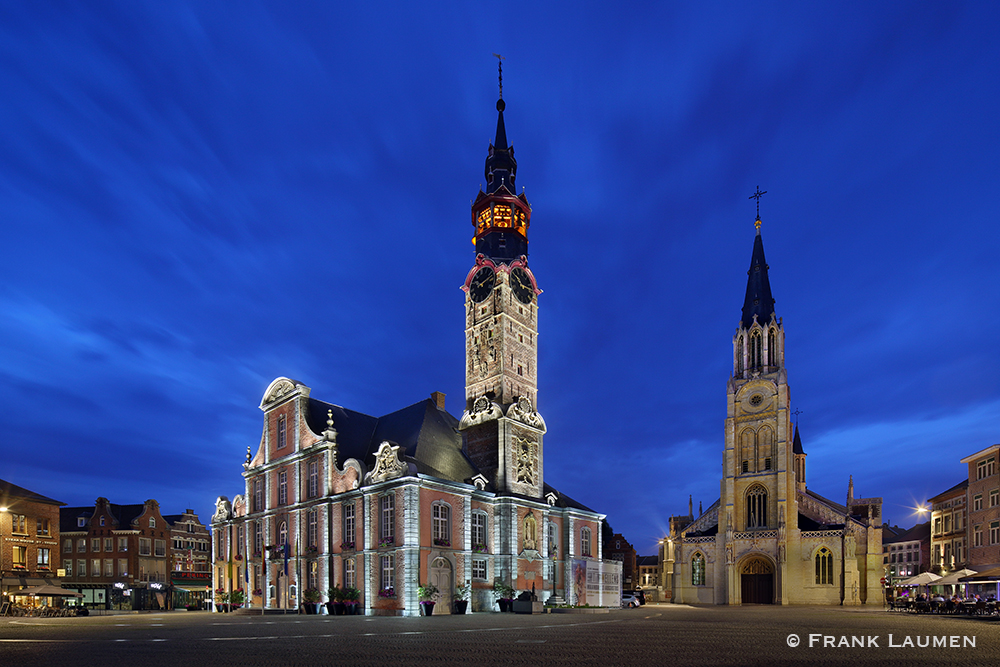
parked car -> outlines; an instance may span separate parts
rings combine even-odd
[[[622,608],[631,608],[638,607],[640,604],[638,600],[635,595],[630,592],[623,592],[622,596],[622,600],[621,604]]]
[[[640,605],[645,605],[646,601],[644,592],[640,589],[635,589],[637,590],[631,591],[634,596],[638,599]]]

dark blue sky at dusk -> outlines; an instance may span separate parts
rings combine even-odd
[[[545,481],[601,513],[646,555],[673,515],[718,498],[728,378],[754,236],[754,188],[761,186],[762,231],[777,313],[785,322],[788,377],[805,450],[809,488],[842,503],[852,474],[857,496],[883,496],[885,518],[909,527],[914,504],[952,486],[966,474],[959,459],[1000,441],[1000,232],[1000,5],[988,3],[575,3],[571,12],[536,3],[229,3],[179,2],[17,3],[0,10],[0,186],[4,236],[0,281],[0,478],[73,505],[158,499],[165,514],[194,508],[207,524],[216,496],[241,494],[244,452],[260,442],[262,392],[279,375],[305,382],[316,398],[373,415],[388,413],[442,391],[456,417],[464,407],[464,279],[474,261],[470,212],[496,125],[496,51],[504,55],[505,122],[532,212],[529,263],[540,284],[539,409],[545,419]]]

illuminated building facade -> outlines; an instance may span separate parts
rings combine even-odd
[[[553,597],[581,604],[618,604],[620,565],[601,562],[601,515],[571,499],[544,483],[543,437],[547,427],[537,408],[538,286],[526,259],[531,210],[524,193],[516,194],[516,160],[506,138],[503,99],[499,100],[495,140],[489,147],[485,166],[486,186],[472,202],[474,261],[464,280],[465,404],[460,419],[448,414],[442,392],[378,418],[313,398],[309,386],[288,378],[276,378],[263,395],[264,429],[255,453],[249,449],[244,469],[245,489],[231,501],[220,496],[212,522],[215,587],[228,591],[242,589],[253,607],[296,608],[315,592],[325,602],[330,588],[358,588],[362,610],[369,615],[418,615],[418,585],[432,583],[441,591],[433,613],[451,613],[457,589],[468,587],[472,611],[493,609],[495,583],[520,591],[533,591],[541,602]]]
[[[727,409],[720,498],[697,518],[689,508],[689,517],[672,517],[670,533],[661,546],[665,597],[684,603],[744,604],[882,604],[881,498],[855,499],[851,481],[844,506],[810,491],[806,485],[806,459],[797,428],[792,428],[782,320],[775,313],[758,219],[742,315],[733,339],[733,372],[727,383]]]

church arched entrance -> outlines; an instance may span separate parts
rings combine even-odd
[[[760,557],[753,557],[746,561],[741,568],[741,604],[772,604],[774,600],[774,569],[769,561]]]

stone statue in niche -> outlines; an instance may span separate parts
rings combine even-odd
[[[537,525],[533,513],[529,513],[524,519],[523,542],[523,548],[526,550],[537,550]]]

